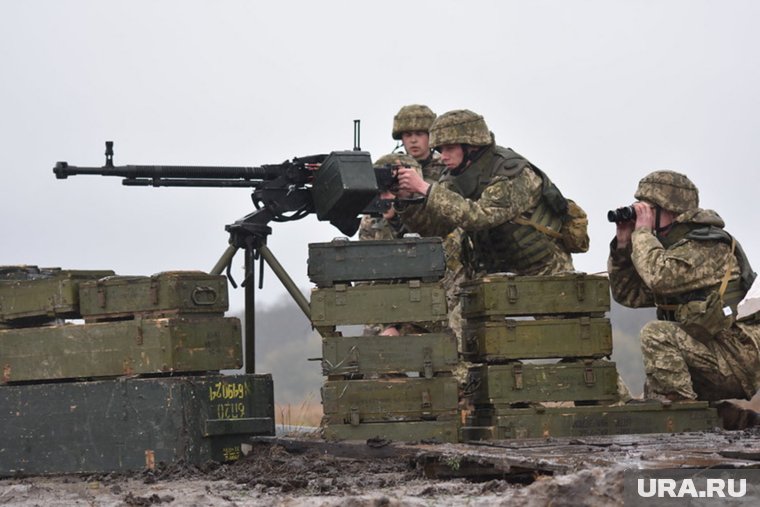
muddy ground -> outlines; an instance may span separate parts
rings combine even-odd
[[[180,463],[168,467],[159,465],[155,470],[126,474],[7,478],[0,480],[0,504],[24,507],[39,506],[242,506],[321,506],[472,505],[504,505],[543,506],[583,505],[600,506],[622,505],[623,469],[592,469],[565,476],[528,478],[529,484],[516,484],[503,480],[472,482],[461,479],[440,481],[426,478],[412,459],[349,459],[320,454],[316,451],[294,454],[277,445],[259,446],[244,459],[225,465],[212,463],[200,467]]]

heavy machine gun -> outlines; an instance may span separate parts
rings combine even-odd
[[[116,166],[113,161],[113,141],[106,141],[105,164],[101,167],[82,167],[70,165],[66,162],[57,162],[53,170],[58,180],[81,174],[122,177],[122,184],[129,186],[214,187],[251,187],[255,211],[224,227],[230,235],[228,248],[211,270],[211,274],[221,274],[225,269],[233,287],[237,286],[231,275],[230,266],[235,253],[242,248],[245,253],[245,279],[242,284],[245,289],[245,367],[247,373],[254,373],[255,276],[254,269],[255,261],[260,260],[259,285],[263,283],[263,262],[267,263],[306,316],[310,318],[309,303],[266,244],[272,230],[268,223],[298,220],[312,213],[317,215],[318,220],[328,221],[349,237],[359,228],[360,215],[378,195],[378,184],[369,153],[359,150],[357,131],[355,123],[355,148],[349,151],[335,151],[327,155],[315,155],[294,158],[279,164],[271,164],[254,167],[128,165]]]

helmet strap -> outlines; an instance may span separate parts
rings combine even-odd
[[[661,213],[662,209],[658,204],[655,208],[655,234],[659,236],[662,233],[666,233],[671,227],[674,224],[672,223],[664,227],[660,227],[661,219]]]
[[[475,163],[483,154],[486,150],[487,146],[479,147],[475,150],[468,149],[473,145],[465,144],[461,144],[462,149],[463,153],[463,158],[461,163],[456,167],[449,172],[455,176],[459,174],[471,163]]]

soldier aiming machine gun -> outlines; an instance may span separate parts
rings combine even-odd
[[[354,235],[359,225],[359,214],[365,211],[378,194],[378,182],[369,153],[361,151],[358,145],[358,129],[355,122],[355,148],[351,151],[336,151],[329,154],[298,157],[282,163],[251,167],[180,166],[133,165],[115,166],[113,162],[113,141],[106,141],[105,162],[104,167],[80,167],[59,161],[53,170],[57,178],[62,179],[81,174],[121,177],[123,185],[132,186],[213,187],[253,187],[252,200],[256,210],[231,224],[224,226],[230,235],[229,246],[213,268],[210,274],[221,274],[225,269],[233,287],[237,287],[230,273],[231,261],[239,248],[245,251],[245,318],[245,367],[247,373],[254,373],[254,344],[255,302],[254,264],[257,258],[260,262],[259,285],[263,283],[263,261],[267,263],[305,314],[310,319],[309,303],[266,245],[267,238],[272,231],[269,222],[284,222],[301,219],[314,212],[320,221],[328,221],[348,236]]]

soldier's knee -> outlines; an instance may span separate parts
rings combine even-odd
[[[643,350],[652,349],[657,349],[670,344],[675,344],[677,339],[677,333],[679,329],[675,323],[666,321],[649,321],[641,330],[640,335],[641,345]]]

